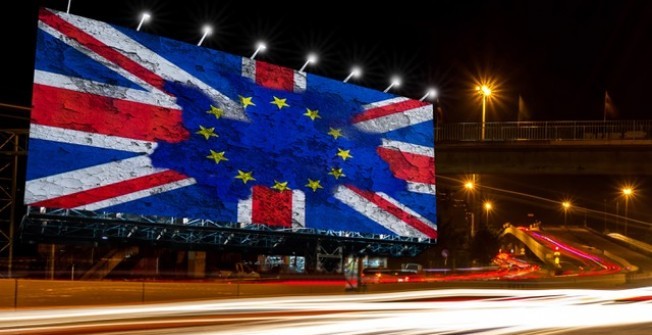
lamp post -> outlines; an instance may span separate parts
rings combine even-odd
[[[484,203],[484,207],[486,211],[486,221],[485,223],[488,228],[489,225],[489,212],[492,210],[493,206],[491,202],[487,201]]]
[[[627,235],[628,231],[628,203],[629,197],[633,195],[634,191],[631,187],[626,187],[622,189],[622,192],[625,198],[624,220],[624,235]]]
[[[568,225],[567,224],[567,215],[569,208],[570,210],[571,204],[569,201],[564,201],[563,200],[562,205],[564,212],[564,226]]]
[[[482,113],[481,134],[481,140],[484,141],[485,139],[485,131],[486,109],[486,103],[489,96],[491,96],[492,92],[491,87],[490,89],[487,85],[484,85],[480,86],[476,86],[476,90],[482,97]]]
[[[466,189],[467,193],[467,204],[470,208],[470,218],[469,222],[470,228],[470,234],[471,240],[475,235],[475,209],[474,205],[475,201],[472,201],[471,197],[474,197],[474,194],[472,194],[475,188],[475,180],[469,180],[464,183],[464,188]]]

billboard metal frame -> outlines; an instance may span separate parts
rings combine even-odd
[[[255,250],[264,253],[276,253],[280,251],[299,252],[305,250],[305,243],[316,242],[333,244],[344,247],[348,254],[390,256],[415,256],[436,241],[435,240],[391,235],[365,234],[349,232],[317,230],[305,228],[297,229],[273,229],[267,226],[254,224],[242,227],[240,223],[226,222],[216,222],[211,220],[137,215],[118,213],[110,213],[64,209],[50,209],[42,207],[29,207],[21,223],[20,238],[27,242],[43,242],[79,243],[88,242],[100,244],[139,244],[146,243],[163,246],[169,245],[196,248],[216,247],[223,249]]]

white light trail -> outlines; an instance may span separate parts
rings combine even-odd
[[[170,333],[160,328],[168,325],[180,334],[296,334],[305,335],[344,334],[426,334],[454,332],[496,335],[523,333],[530,331],[576,329],[630,325],[652,322],[651,287],[623,290],[591,290],[569,289],[544,290],[455,289],[368,294],[254,298],[118,307],[111,306],[39,310],[0,311],[0,334],[24,333],[27,329],[33,333],[43,332],[63,334],[81,329],[90,333],[94,326],[101,330],[118,329],[123,333],[153,334]],[[143,331],[142,324],[157,325],[150,331]]]

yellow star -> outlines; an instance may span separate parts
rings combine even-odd
[[[212,105],[210,105],[210,110],[206,112],[206,113],[214,115],[217,118],[215,119],[220,119],[223,115],[223,110]]]
[[[276,105],[279,109],[279,110],[283,108],[284,107],[290,107],[286,102],[287,99],[283,98],[283,99],[275,97],[274,95],[273,98],[274,100],[269,103]]]
[[[252,97],[250,97],[238,96],[240,97],[240,101],[244,108],[245,109],[249,106],[256,106],[255,103],[252,102]]]
[[[328,136],[329,135],[330,135],[334,137],[334,139],[338,139],[338,138],[343,136],[341,133],[341,128],[329,128]]]
[[[277,190],[280,192],[282,192],[289,189],[287,186],[288,182],[280,182],[275,180],[274,182],[275,182],[274,186],[272,186],[272,188]]]
[[[225,153],[224,151],[220,152],[217,152],[213,150],[210,150],[211,154],[205,157],[208,158],[209,158],[215,161],[216,164],[218,164],[222,161],[228,161],[228,160],[225,156],[224,157]]]
[[[249,181],[256,180],[252,175],[252,171],[246,172],[239,170],[238,171],[238,175],[234,178],[236,179],[240,179],[245,184]]]
[[[333,176],[335,179],[339,179],[340,177],[344,177],[347,176],[343,173],[342,168],[337,168],[339,169],[333,168],[331,168],[331,170],[328,174]]]
[[[215,127],[207,128],[200,125],[200,130],[195,133],[204,136],[207,141],[210,137],[218,137],[218,136],[214,131]]]
[[[350,150],[345,150],[338,148],[338,152],[336,155],[341,157],[344,161],[349,158],[353,158],[354,157],[350,154]]]
[[[316,180],[308,179],[308,184],[304,185],[309,188],[310,188],[315,192],[318,190],[316,189],[321,189],[323,188],[320,183],[320,180]]]
[[[318,110],[312,110],[308,108],[306,108],[307,112],[302,115],[304,115],[308,117],[313,121],[318,118],[322,118],[321,117],[318,113],[319,113]]]

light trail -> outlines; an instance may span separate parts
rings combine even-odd
[[[199,301],[138,306],[75,308],[48,310],[24,310],[0,312],[0,334],[209,334],[284,334],[311,335],[334,334],[432,334],[469,333],[490,335],[517,334],[532,332],[558,333],[567,330],[652,323],[652,287],[624,290],[515,290],[457,289],[344,295],[259,298],[212,301]]]

